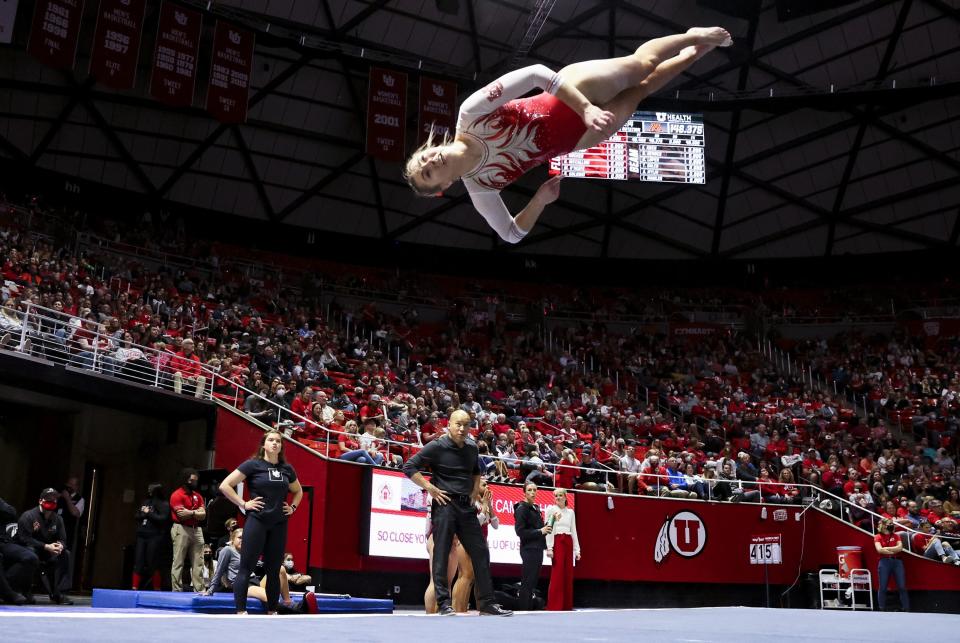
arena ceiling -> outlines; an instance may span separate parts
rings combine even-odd
[[[744,18],[730,17],[689,0],[279,0],[183,1],[259,31],[248,122],[241,126],[220,125],[199,108],[171,110],[148,98],[146,86],[153,36],[147,26],[135,92],[116,92],[95,85],[87,76],[91,25],[81,32],[79,58],[73,74],[44,68],[24,53],[32,2],[21,0],[16,43],[0,51],[0,154],[9,160],[143,193],[152,200],[185,204],[249,217],[370,238],[449,247],[566,256],[656,259],[815,257],[956,247],[960,230],[960,3],[955,0],[872,0],[818,3],[837,7],[781,22],[775,0],[764,0]],[[534,232],[518,246],[504,246],[473,211],[461,186],[438,199],[415,198],[402,181],[398,165],[372,160],[363,153],[367,70],[371,62],[442,77],[457,80],[462,98],[491,78],[516,66],[541,62],[556,68],[573,61],[621,55],[653,37],[713,23],[728,27],[736,46],[711,54],[649,103],[656,108],[705,112],[709,181],[701,186],[569,180]],[[507,204],[518,211],[546,175],[535,171],[505,192]],[[410,134],[414,130],[416,90],[411,82]],[[146,25],[155,24],[157,2],[150,1]],[[748,6],[750,1],[712,1],[713,6]],[[86,2],[91,18],[98,3]],[[546,18],[537,31],[536,13]]]

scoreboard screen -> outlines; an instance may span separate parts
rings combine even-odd
[[[616,134],[597,146],[550,159],[550,174],[566,177],[705,184],[705,144],[703,114],[637,111]]]

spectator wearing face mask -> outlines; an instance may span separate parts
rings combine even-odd
[[[879,556],[877,594],[877,603],[879,611],[885,611],[886,605],[888,583],[892,575],[899,592],[901,607],[902,611],[909,611],[909,596],[907,591],[904,566],[899,554],[903,551],[903,544],[899,536],[894,533],[894,525],[892,521],[883,520],[880,525],[879,531],[874,538],[876,551]]]
[[[64,575],[68,573],[70,553],[65,544],[66,532],[62,518],[56,513],[58,493],[55,489],[48,488],[41,493],[38,506],[23,513],[18,520],[17,537],[21,544],[32,550],[39,559],[39,565],[46,577],[50,593],[50,600],[55,603],[65,605],[74,604],[71,600],[61,593],[60,587]],[[29,593],[23,595],[28,603],[33,600]]]
[[[294,557],[292,553],[288,552],[284,554],[283,569],[287,579],[288,585],[293,591],[302,591],[308,586],[312,584],[312,577],[306,574],[297,571],[295,567]]]
[[[192,469],[184,469],[182,476],[183,483],[170,497],[171,518],[174,523],[171,528],[171,536],[173,543],[173,559],[171,571],[171,583],[173,591],[178,592],[183,591],[182,582],[183,567],[185,562],[190,566],[192,588],[198,592],[203,591],[202,574],[202,547],[204,541],[200,523],[207,517],[203,498],[197,491],[199,478],[197,472]]]
[[[153,483],[148,486],[147,493],[136,514],[137,524],[134,569],[132,579],[132,588],[139,591],[147,578],[152,578],[152,588],[158,592],[161,588],[161,576],[159,570],[160,557],[169,528],[170,518],[170,507],[160,483]]]

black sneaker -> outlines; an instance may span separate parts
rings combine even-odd
[[[499,604],[493,603],[479,608],[478,611],[480,615],[487,615],[507,617],[514,615],[513,611],[504,609]]]
[[[24,593],[23,596],[24,600],[24,604],[28,605],[32,605],[36,604],[36,601],[32,593]]]
[[[455,615],[455,611],[449,603],[443,603],[439,608],[437,613],[441,616],[450,616]]]
[[[14,592],[10,594],[3,596],[3,601],[8,604],[17,605],[17,606],[26,604],[26,598],[22,595],[18,593]]]
[[[75,603],[70,599],[63,595],[56,595],[54,596],[50,596],[50,600],[54,603],[60,605],[72,605]]]

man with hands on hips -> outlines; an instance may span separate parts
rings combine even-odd
[[[433,563],[433,577],[439,614],[445,616],[454,614],[447,574],[448,559],[454,535],[458,538],[473,562],[479,611],[481,615],[511,616],[512,612],[504,609],[494,602],[492,579],[489,568],[489,551],[478,520],[475,505],[481,498],[481,479],[477,444],[469,437],[470,415],[463,410],[455,410],[450,417],[446,434],[432,441],[406,462],[402,470],[413,482],[428,492],[433,500],[431,511],[432,532],[434,540]],[[432,472],[432,480],[428,481],[422,474],[429,467]]]

